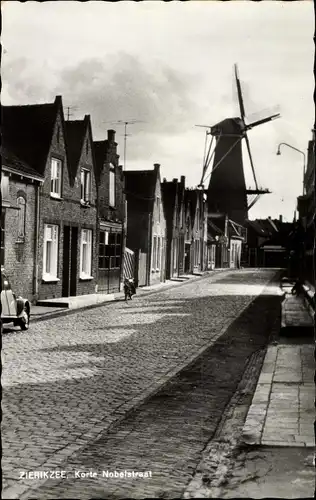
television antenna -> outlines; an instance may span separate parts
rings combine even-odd
[[[70,111],[73,110],[77,110],[78,108],[74,106],[66,106],[65,108],[67,111],[67,120],[68,122],[70,117],[73,113]]]
[[[133,125],[137,123],[144,123],[144,121],[142,120],[136,120],[132,119],[130,120],[119,120],[115,122],[111,122],[111,123],[120,125],[124,125],[124,161],[123,166],[124,172],[126,169],[126,158],[127,140],[127,136],[131,134],[127,134],[127,129],[128,125]]]

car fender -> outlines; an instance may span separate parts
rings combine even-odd
[[[20,316],[24,308],[25,306],[30,314],[30,305],[28,300],[23,298],[19,296],[19,297],[16,298],[17,310],[17,316]]]

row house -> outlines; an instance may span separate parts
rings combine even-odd
[[[250,267],[286,267],[287,249],[288,239],[293,227],[292,223],[283,222],[281,214],[278,219],[273,219],[269,217],[265,219],[246,220],[245,225],[247,229],[247,241],[243,264]]]
[[[126,246],[135,253],[136,265],[136,281],[138,286],[151,285],[156,283],[165,281],[166,277],[166,222],[162,196],[160,172],[160,164],[154,164],[154,170],[124,171],[125,185],[125,192],[127,203],[127,223]]]
[[[215,213],[211,213],[208,217],[208,269],[221,268],[241,268],[243,247],[247,238],[247,231],[245,227],[230,219],[227,214]]]
[[[312,140],[309,140],[307,154],[307,165],[304,180],[304,195],[298,197],[297,202],[297,207],[299,216],[299,220],[303,229],[301,259],[300,257],[301,267],[300,273],[303,280],[313,285],[315,281],[315,259],[314,255],[315,241],[315,161],[315,129],[313,129],[313,135]]]
[[[207,269],[207,240],[208,236],[207,225],[207,203],[204,197],[203,191],[198,189],[186,189],[184,195],[185,223],[185,254],[184,271],[187,273],[201,272]]]
[[[17,106],[3,106],[2,111],[3,133],[3,146],[11,152],[36,173],[38,185],[34,199],[36,219],[29,226],[28,230],[30,235],[34,234],[34,242],[31,250],[33,257],[28,256],[28,262],[34,262],[33,268],[26,271],[26,281],[33,283],[32,290],[24,294],[34,302],[48,299],[95,293],[97,280],[96,227],[96,186],[94,172],[94,157],[90,119],[88,115],[81,121],[65,121],[61,97],[57,96],[54,103]],[[19,260],[17,254],[14,263],[9,261],[5,254],[4,264],[13,283],[17,272],[13,270]],[[27,251],[28,233],[20,244],[19,256],[23,248]],[[30,194],[26,191],[25,198],[26,209],[32,203]],[[9,251],[8,236],[5,245],[5,250]],[[3,223],[8,227],[7,219]],[[6,211],[5,218],[10,217]],[[24,190],[19,189],[19,195]]]
[[[2,174],[1,188],[10,200],[2,213],[1,228],[13,227],[11,221],[17,218],[18,238],[12,229],[2,239],[2,263],[6,268],[12,282],[20,292],[34,302],[50,299],[94,293],[98,291],[107,293],[120,290],[124,244],[126,233],[125,223],[126,215],[123,172],[120,165],[114,130],[108,131],[108,140],[93,142],[90,117],[86,115],[83,120],[65,121],[61,96],[57,96],[54,103],[22,106],[6,106],[2,107],[3,133],[3,162],[7,165]],[[24,234],[20,228],[25,227]]]
[[[177,178],[170,182],[167,182],[165,178],[161,185],[164,209],[166,220],[167,233],[166,238],[166,278],[169,279],[173,277],[178,276],[183,273],[184,263],[184,220],[183,198],[185,186],[185,178],[183,175],[179,183]]]
[[[184,274],[185,256],[185,246],[186,224],[185,199],[185,177],[181,175],[181,179],[178,185],[178,189],[177,198],[178,202],[177,207],[177,216],[179,221],[178,242],[178,246],[179,250],[178,255],[178,274],[180,275]]]
[[[109,293],[119,291],[122,279],[124,253],[126,237],[126,203],[124,191],[124,177],[122,167],[119,163],[119,156],[117,153],[117,144],[115,140],[115,130],[108,130],[107,140],[94,142],[95,160],[95,164],[96,168],[95,172],[97,187],[98,210],[97,217],[98,239],[98,292]]]
[[[39,195],[44,179],[38,172],[4,147],[2,147],[1,198],[1,267],[5,267],[8,273],[13,290],[18,290],[18,293],[25,297],[33,297],[36,292],[36,282],[31,278],[36,275],[37,263],[35,250],[37,245],[39,213]]]

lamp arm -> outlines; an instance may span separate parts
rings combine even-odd
[[[306,162],[306,156],[304,152],[294,147],[287,143],[283,142],[279,144],[279,149],[281,145],[285,145],[290,148],[300,153],[304,156],[304,166]]]

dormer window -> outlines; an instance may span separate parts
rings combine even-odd
[[[91,187],[90,189],[91,183],[91,176],[90,171],[86,169],[82,169],[81,172],[81,202],[86,204],[90,202],[90,197]]]
[[[61,198],[62,180],[62,161],[58,159],[52,157],[51,162],[51,196],[55,198]]]

